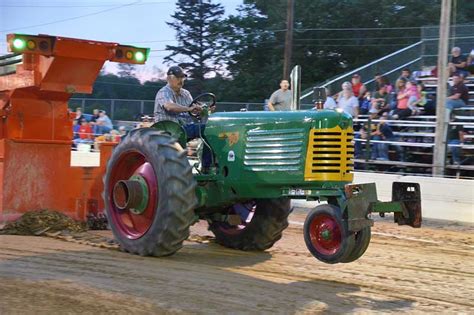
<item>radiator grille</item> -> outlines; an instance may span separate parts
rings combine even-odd
[[[304,129],[281,129],[279,130],[250,130],[247,134],[246,145],[244,159],[244,169],[257,172],[264,171],[296,171],[301,169],[302,165],[302,151],[304,136]]]
[[[305,180],[310,181],[352,181],[353,177],[353,173],[354,141],[353,143],[354,135],[352,127],[344,130],[337,126],[337,127],[325,129],[311,129],[309,137],[305,167]]]

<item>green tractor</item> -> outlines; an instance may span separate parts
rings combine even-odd
[[[304,225],[304,240],[312,255],[325,263],[345,263],[354,261],[363,255],[369,245],[372,225],[371,212],[382,215],[393,211],[395,223],[421,227],[421,206],[419,185],[415,183],[393,183],[392,202],[378,202],[375,184],[353,185],[354,134],[351,117],[341,112],[329,110],[281,112],[241,112],[215,113],[209,116],[202,140],[213,152],[213,167],[211,173],[202,173],[188,161],[185,131],[179,124],[167,121],[157,123],[151,128],[137,129],[128,133],[116,147],[108,163],[104,186],[104,198],[107,216],[113,233],[123,250],[139,255],[164,256],[176,253],[188,237],[190,226],[200,220],[206,220],[217,242],[226,247],[242,250],[266,250],[281,238],[283,230],[289,226],[288,217],[292,210],[290,199],[327,201],[309,212]],[[211,98],[215,103],[215,96],[208,94]],[[194,100],[203,100],[202,95]]]

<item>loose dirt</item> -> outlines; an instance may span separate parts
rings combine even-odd
[[[273,313],[281,314],[304,313],[339,313],[343,312],[362,313],[373,312],[396,313],[416,312],[433,313],[473,312],[474,306],[474,227],[436,222],[427,224],[421,229],[396,226],[387,218],[382,222],[376,222],[371,243],[368,250],[362,258],[350,264],[327,265],[318,261],[309,254],[304,244],[302,229],[305,213],[297,211],[290,216],[291,224],[279,242],[270,250],[263,252],[245,252],[226,249],[212,242],[203,221],[192,228],[192,237],[176,255],[164,258],[133,256],[113,248],[107,249],[46,237],[0,235],[0,314],[102,313],[107,312],[122,314],[201,313]],[[111,236],[109,231],[96,232],[102,236]]]

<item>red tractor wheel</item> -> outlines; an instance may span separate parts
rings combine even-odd
[[[319,260],[323,262],[332,264],[341,262],[349,256],[353,250],[355,239],[353,234],[349,232],[342,219],[341,211],[337,206],[329,205],[321,205],[312,210],[306,218],[304,226],[304,237],[306,245],[311,254]]]
[[[196,186],[186,154],[172,138],[156,130],[146,128],[132,131],[122,139],[121,143],[115,148],[108,163],[104,184],[104,199],[107,217],[116,240],[125,251],[141,255],[163,256],[173,254],[182,247],[182,243],[189,235],[189,227],[195,220],[194,208],[197,203],[195,191]]]
[[[265,199],[236,204],[230,207],[226,210],[226,214],[231,215],[238,215],[240,218],[240,223],[233,225],[227,222],[221,222],[215,221],[210,224],[209,229],[215,234],[217,243],[226,247],[244,250],[264,250],[269,248],[282,237],[283,230],[288,227],[288,216],[291,211],[291,207],[290,200],[286,198],[281,198],[277,199]]]

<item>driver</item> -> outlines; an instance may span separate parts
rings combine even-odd
[[[173,121],[182,125],[186,132],[189,141],[200,137],[203,133],[205,125],[201,123],[194,123],[190,113],[196,114],[202,112],[202,107],[198,104],[189,105],[192,103],[193,99],[189,91],[183,88],[185,78],[187,77],[182,68],[178,66],[171,66],[167,72],[167,85],[160,89],[156,95],[155,99],[154,114],[154,118],[155,122],[162,121]],[[202,159],[202,169],[203,173],[207,173],[211,164],[212,158],[210,149],[204,144]]]

